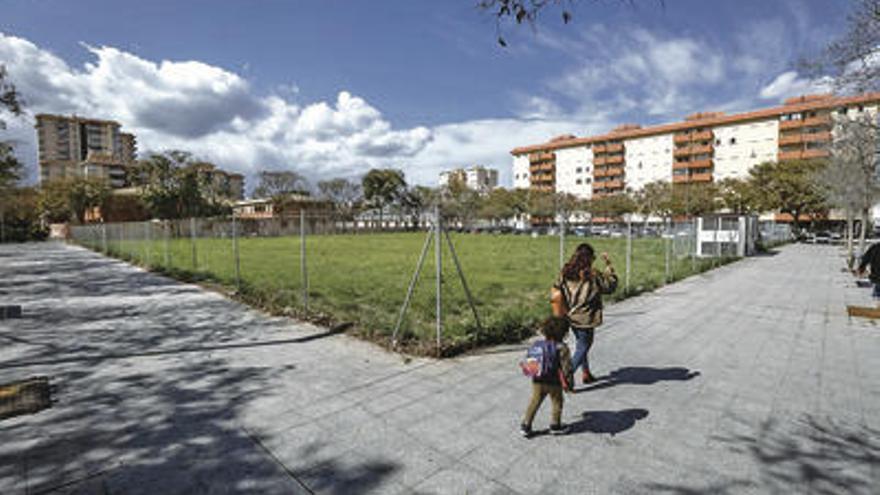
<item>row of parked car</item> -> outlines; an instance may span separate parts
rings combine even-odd
[[[824,231],[818,231],[816,232],[809,232],[804,236],[803,241],[812,244],[825,244],[840,243],[844,240],[842,234],[838,232]]]
[[[559,235],[559,228],[542,226],[519,229],[508,226],[493,226],[489,227],[472,227],[468,228],[458,227],[449,227],[452,231],[461,233],[484,234],[499,234],[530,235],[534,236],[547,235],[555,236]],[[597,226],[590,227],[579,226],[566,229],[566,235],[581,237],[602,237],[621,238],[626,236],[626,230],[619,227]],[[652,227],[648,227],[640,229],[634,228],[632,233],[633,237],[660,237],[664,233],[659,229]],[[671,235],[664,235],[664,237],[671,237]],[[681,235],[687,235],[686,231]]]

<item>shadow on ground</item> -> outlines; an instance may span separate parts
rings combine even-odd
[[[296,467],[282,465],[243,427],[246,408],[256,398],[273,397],[282,381],[297,380],[296,363],[276,367],[262,366],[259,360],[233,361],[224,350],[306,345],[309,341],[330,336],[344,329],[279,339],[266,333],[266,321],[252,312],[234,311],[234,303],[158,276],[135,271],[109,269],[115,262],[44,245],[35,247],[35,254],[17,256],[0,271],[0,295],[13,292],[25,307],[25,318],[0,326],[0,381],[42,372],[58,387],[58,403],[44,412],[3,421],[0,427],[0,493],[228,493],[298,493],[311,484],[328,493],[349,493],[362,487],[376,486],[398,466],[371,458],[348,464],[325,463],[306,478],[299,478]]]
[[[747,455],[758,467],[760,474],[758,478],[734,478],[708,486],[696,486],[657,484],[646,485],[647,491],[685,495],[709,493],[726,494],[738,493],[745,489],[767,493],[809,493],[822,495],[853,494],[877,494],[875,471],[880,462],[880,430],[857,424],[810,415],[805,415],[791,420],[771,418],[763,423],[752,433],[722,434],[713,439],[732,451]]]
[[[649,415],[648,409],[634,408],[617,411],[586,411],[582,413],[582,419],[571,424],[571,433],[582,433],[609,434],[613,436],[628,430],[634,427],[637,421],[644,419]]]
[[[667,367],[663,368],[645,367],[624,367],[613,371],[606,375],[596,377],[598,382],[576,390],[577,393],[593,391],[613,387],[619,385],[651,385],[665,381],[685,381],[690,380],[700,375],[700,371],[692,371],[687,368],[681,367]]]

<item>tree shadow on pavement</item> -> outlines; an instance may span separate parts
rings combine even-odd
[[[312,334],[286,334],[288,327],[208,293],[125,267],[110,268],[115,262],[54,247],[36,246],[33,253],[20,255],[12,268],[0,265],[0,283],[31,311],[26,319],[4,322],[0,335],[0,382],[37,373],[47,375],[58,390],[54,407],[33,415],[16,417],[0,423],[0,493],[249,493],[288,494],[312,491],[295,474],[300,459],[278,460],[246,429],[252,415],[272,415],[257,400],[274,399],[278,391],[304,380],[294,369],[304,358],[263,363],[258,353],[281,352],[285,344],[316,345],[309,342],[345,330],[338,329]],[[331,494],[357,491],[359,486],[376,486],[397,467],[368,456],[344,464],[333,461],[307,479]],[[26,269],[29,262],[40,274]],[[228,351],[248,348],[247,353]]]
[[[641,408],[634,408],[617,411],[586,411],[582,413],[582,419],[576,422],[570,424],[572,434],[580,433],[609,434],[613,436],[628,430],[635,426],[636,422],[645,418],[649,415],[649,411]]]
[[[866,426],[861,422],[848,422],[824,416],[804,415],[798,418],[782,420],[771,418],[754,428],[739,420],[739,429],[755,430],[747,433],[722,434],[712,438],[731,451],[748,458],[758,466],[760,476],[729,479],[723,486],[681,486],[661,484],[649,484],[646,491],[677,494],[716,493],[739,493],[742,487],[750,487],[764,493],[810,493],[822,495],[851,494],[877,494],[876,466],[880,465],[880,430]]]
[[[690,380],[700,375],[700,371],[692,371],[683,367],[668,367],[664,368],[644,367],[624,367],[613,371],[605,375],[596,377],[597,383],[592,384],[576,390],[576,393],[593,391],[613,387],[619,385],[652,385],[662,381],[685,381]]]

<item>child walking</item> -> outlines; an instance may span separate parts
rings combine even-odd
[[[534,343],[532,348],[539,348],[546,354],[545,359],[549,360],[544,365],[544,372],[532,378],[532,395],[524,416],[520,429],[521,434],[528,439],[532,434],[532,422],[545,397],[549,395],[551,400],[551,416],[550,433],[556,435],[568,433],[568,426],[563,426],[561,422],[563,403],[563,388],[569,391],[572,384],[572,375],[570,351],[563,341],[569,327],[569,323],[565,318],[555,317],[550,317],[542,323],[540,330],[545,338]]]

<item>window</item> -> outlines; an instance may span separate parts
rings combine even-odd
[[[591,178],[586,178],[585,181],[586,184],[590,184],[592,182]]]
[[[582,183],[582,179],[578,179],[575,181],[577,185],[581,185]]]
[[[582,169],[581,167],[577,167],[576,169],[576,173],[582,173]]]
[[[722,145],[721,144],[721,139],[719,138],[718,137],[715,141],[715,145],[718,146]]]
[[[731,137],[729,141],[730,146],[731,145],[735,145],[736,143],[736,139],[735,137]]]
[[[643,163],[640,161],[638,164],[638,169],[642,169],[643,167]]]

